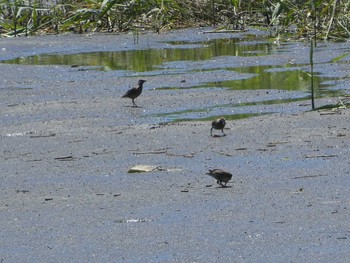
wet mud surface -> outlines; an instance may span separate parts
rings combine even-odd
[[[309,101],[292,103],[283,106],[281,113],[236,120],[227,120],[225,136],[210,137],[211,120],[205,121],[172,122],[162,113],[185,110],[192,104],[215,108],[214,115],[226,114],[226,107],[216,106],[246,101],[255,96],[273,99],[301,95],[281,90],[256,90],[232,92],[224,89],[159,89],[163,87],[178,87],[225,78],[235,79],[233,72],[197,73],[148,76],[144,92],[135,102],[141,107],[133,108],[130,100],[121,98],[129,86],[135,85],[140,76],[123,76],[121,72],[88,70],[66,66],[25,66],[0,64],[1,127],[0,131],[1,161],[0,217],[2,228],[0,240],[0,262],[276,262],[347,262],[349,255],[350,230],[349,226],[350,184],[350,113],[348,109],[309,112]],[[178,41],[189,38],[226,37],[219,34],[206,35],[194,29],[166,33],[161,35],[145,34],[141,43],[134,45],[132,35],[50,36],[0,40],[1,58],[6,59],[38,53],[95,51],[160,47],[167,41]],[[292,59],[306,64],[308,60],[308,46],[301,43],[289,47],[290,52],[264,57],[248,57],[231,60],[217,58],[217,63],[278,65]],[[350,74],[348,64],[328,62],[333,58],[342,54],[347,44],[339,44],[335,47],[323,42],[317,57],[318,71],[330,76],[344,77]],[[214,168],[221,168],[231,172],[234,178],[223,189],[205,172]],[[151,165],[159,168],[155,171],[143,173],[127,173],[134,165]],[[349,81],[344,79],[336,83],[335,88],[348,93]],[[337,98],[324,98],[316,101],[319,105],[337,102]],[[199,119],[211,118],[204,109],[194,115]],[[270,111],[262,108],[263,113]]]

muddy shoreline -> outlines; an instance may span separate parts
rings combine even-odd
[[[1,221],[3,232],[0,238],[0,262],[258,262],[347,262],[349,255],[350,230],[349,226],[350,184],[350,111],[346,109],[309,112],[309,104],[286,106],[284,113],[228,121],[224,137],[210,137],[210,121],[166,123],[166,119],[156,114],[186,106],[190,103],[223,104],[251,96],[284,96],[282,91],[237,91],[233,99],[228,90],[213,90],[204,89],[188,90],[153,90],[164,85],[177,85],[186,77],[186,85],[191,85],[203,76],[195,76],[190,73],[180,76],[148,76],[144,92],[139,100],[140,108],[129,107],[132,101],[119,98],[127,87],[134,84],[140,76],[123,76],[115,72],[83,71],[67,66],[23,66],[0,64],[1,127],[0,131],[1,159]],[[160,47],[167,41],[191,38],[226,37],[219,34],[202,34],[203,28],[170,32],[159,35],[148,33],[142,36],[143,42],[133,46],[133,35],[63,35],[0,40],[1,60],[35,53],[95,51]],[[347,64],[328,62],[340,53],[342,49],[332,49],[330,43],[323,43],[316,58],[318,71],[331,76],[345,76],[350,74]],[[308,45],[301,43],[291,49],[291,53],[265,58],[250,58],[238,59],[231,63],[243,64],[280,63],[293,59],[307,64],[308,56]],[[220,188],[212,178],[204,174],[211,168],[222,168],[234,173],[228,188]],[[133,165],[154,165],[161,169],[152,172],[132,174],[126,173]],[[347,91],[350,83],[345,79],[337,83],[336,88]],[[317,99],[318,104],[336,103],[337,98]],[[205,77],[216,79],[228,74],[224,73]]]

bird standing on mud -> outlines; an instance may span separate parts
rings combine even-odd
[[[138,82],[138,85],[133,87],[126,92],[122,97],[123,98],[128,98],[132,99],[133,107],[137,107],[137,106],[134,101],[134,99],[141,95],[143,87],[143,83],[147,81],[145,80],[140,79]]]
[[[217,184],[221,185],[222,187],[226,187],[227,182],[231,180],[232,176],[232,174],[221,169],[214,169],[212,170],[208,170],[210,171],[206,174],[211,176],[217,180]]]
[[[221,130],[223,134],[223,136],[225,136],[225,132],[224,134],[223,130],[226,124],[225,118],[223,117],[218,118],[220,119],[215,120],[212,122],[212,126],[211,130],[210,135],[213,136],[212,133],[213,129],[217,130]]]

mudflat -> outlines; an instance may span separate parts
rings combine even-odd
[[[1,117],[0,139],[1,153],[0,221],[2,228],[0,239],[0,262],[310,262],[347,262],[350,257],[350,192],[350,113],[348,109],[309,111],[310,105],[295,105],[289,113],[287,105],[284,113],[263,115],[246,119],[226,120],[225,137],[219,131],[210,136],[211,121],[168,122],[158,113],[185,108],[192,103],[207,105],[227,102],[254,96],[274,96],[277,91],[241,91],[198,89],[157,90],[158,87],[179,85],[184,78],[187,84],[221,77],[220,73],[201,75],[194,73],[178,75],[149,75],[142,94],[135,102],[141,107],[132,107],[131,100],[120,98],[130,86],[135,85],[140,76],[127,76],[111,71],[98,71],[65,66],[32,66],[0,64],[0,105]],[[142,36],[143,42],[134,46],[132,35],[104,35],[100,34],[48,36],[0,40],[1,59],[44,53],[97,51],[164,47],[164,42],[189,37],[203,39],[208,37],[201,28],[168,32],[160,35],[150,33]],[[331,58],[340,54],[340,49],[329,48],[334,44],[324,44],[317,57],[318,71],[331,76],[347,76],[350,72],[347,64],[329,62]],[[233,63],[279,63],[293,59],[307,63],[308,47],[300,44],[293,52],[262,58],[246,58]],[[205,173],[212,168],[225,169],[234,175],[224,189]],[[140,173],[127,173],[135,165],[148,165],[155,168],[151,171]],[[324,98],[316,101],[317,105],[337,102],[336,98]],[[335,86],[348,91],[349,80],[343,79]],[[225,37],[225,35],[214,34],[209,37]]]

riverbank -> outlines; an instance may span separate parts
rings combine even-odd
[[[349,195],[350,114],[348,109],[309,112],[306,104],[298,113],[265,115],[239,120],[228,120],[224,137],[210,137],[210,121],[197,121],[168,123],[155,114],[168,108],[183,108],[190,103],[225,103],[230,99],[228,90],[215,90],[215,96],[211,91],[203,89],[152,92],[163,83],[180,83],[183,76],[150,76],[146,81],[144,94],[136,101],[141,107],[132,109],[130,100],[120,98],[123,92],[139,78],[116,76],[114,72],[83,71],[65,66],[21,66],[0,64],[3,77],[0,82],[2,127],[0,131],[1,159],[1,221],[3,233],[0,239],[0,261],[5,262],[177,262],[347,262],[349,255]],[[122,48],[134,48],[132,36],[81,36],[72,35],[6,40],[0,43],[10,57],[20,54],[24,56],[32,52],[59,52],[63,50],[77,51],[99,49],[107,50],[116,48],[115,39],[125,44]],[[326,47],[318,55],[319,69],[330,75],[347,75],[347,70],[344,64],[324,63],[340,51],[328,51]],[[213,179],[205,174],[210,168],[222,168],[234,174],[226,189],[219,187]],[[301,45],[298,52],[272,57],[267,60],[273,64],[296,57],[307,60],[308,48]],[[272,96],[279,91],[270,91],[236,91],[235,98],[253,96]],[[153,172],[130,174],[127,170],[136,165],[151,165],[159,168]],[[186,34],[201,38],[205,35],[184,30],[177,33],[164,34],[163,39],[179,39]],[[150,34],[142,46],[158,45],[159,35]],[[337,99],[317,99],[318,104],[334,103]],[[337,85],[346,89],[348,82],[340,81]],[[91,42],[82,43],[81,37],[91,37]],[[190,83],[192,73],[188,73],[186,84]],[[262,63],[262,58],[254,58],[255,63]]]

